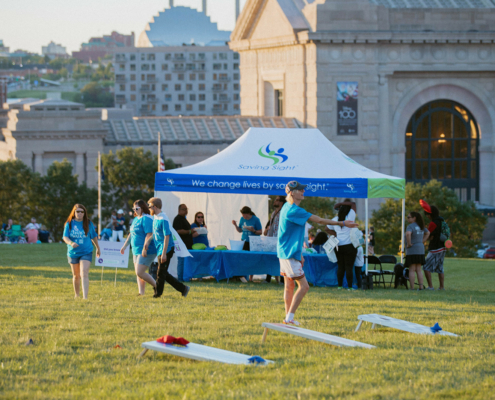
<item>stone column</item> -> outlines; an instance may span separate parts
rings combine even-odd
[[[389,100],[389,92],[388,79],[386,74],[379,74],[379,145],[380,157],[379,161],[380,167],[380,172],[386,174],[391,174],[391,156],[392,136],[390,131]]]
[[[43,156],[43,151],[37,151],[33,153],[35,158],[34,161],[34,172],[36,172],[42,175],[43,175],[43,161],[42,154]]]
[[[77,152],[76,155],[76,162],[74,167],[74,173],[78,175],[78,181],[80,185],[85,179],[84,158],[84,153],[81,153]]]

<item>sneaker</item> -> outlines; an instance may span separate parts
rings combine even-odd
[[[349,288],[346,290],[350,291],[354,291],[357,290],[357,289],[353,287],[354,288]]]
[[[184,292],[182,293],[182,297],[185,297],[183,298],[187,297],[188,294],[190,290],[190,287],[189,286],[185,286]]]
[[[441,290],[445,291],[445,288],[440,288],[437,290]]]
[[[283,320],[283,324],[287,325],[300,326],[300,323],[297,321],[293,320],[289,321]]]
[[[433,287],[429,288],[431,287],[427,287],[427,288],[424,289],[427,290],[435,290]]]
[[[336,289],[341,290],[343,289],[343,287],[339,287]]]

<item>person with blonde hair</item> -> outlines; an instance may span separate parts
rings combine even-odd
[[[302,252],[304,242],[305,224],[309,221],[324,225],[333,225],[346,226],[351,228],[359,226],[355,223],[350,221],[336,221],[319,217],[308,212],[298,206],[304,198],[304,192],[307,185],[303,185],[296,181],[291,181],[286,185],[287,203],[281,208],[279,222],[277,252],[280,264],[281,275],[284,276],[284,294],[285,310],[286,316],[282,323],[297,326],[301,324],[294,320],[295,313],[309,289],[309,285],[307,281],[303,270],[304,262],[304,258]],[[295,284],[295,280],[299,287],[294,295]]]
[[[68,246],[68,250],[67,254],[69,263],[71,267],[73,275],[73,285],[76,299],[80,296],[81,274],[82,276],[83,299],[88,299],[89,281],[89,269],[92,261],[93,245],[96,247],[96,257],[100,257],[101,253],[94,224],[89,220],[86,208],[81,204],[75,204],[64,226],[63,239]]]

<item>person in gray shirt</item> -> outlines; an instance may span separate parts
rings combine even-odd
[[[406,230],[405,236],[406,250],[406,258],[405,267],[409,268],[409,277],[410,289],[414,291],[415,275],[417,273],[420,290],[424,290],[423,282],[422,267],[425,263],[425,249],[424,244],[429,236],[429,231],[425,228],[422,216],[417,212],[410,212],[407,217],[407,218],[409,224]]]

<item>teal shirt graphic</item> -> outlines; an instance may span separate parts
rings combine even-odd
[[[169,222],[165,219],[164,215],[166,214],[162,213],[155,217],[153,224],[153,236],[158,256],[164,252],[164,244],[165,236],[169,235],[168,249],[165,249],[165,253],[168,253],[174,246],[174,242],[171,233]]]
[[[69,229],[69,223],[66,223],[64,228],[63,237],[67,237],[74,243],[78,244],[78,247],[74,248],[68,244],[68,249],[67,253],[68,257],[75,258],[80,257],[87,254],[92,253],[93,249],[93,245],[90,239],[97,237],[94,225],[90,220],[89,225],[88,235],[86,235],[83,226],[83,222],[81,221],[72,220]]]
[[[244,225],[254,227],[254,231],[263,229],[260,221],[259,218],[253,215],[250,220],[245,220],[242,216],[239,223],[239,228],[243,229]],[[249,237],[251,236],[255,236],[255,232],[247,231],[243,230],[242,233],[241,240],[248,241],[249,243]]]
[[[153,233],[153,218],[149,215],[145,214],[140,218],[135,217],[130,228],[131,238],[131,242],[133,255],[141,255],[144,245],[147,233]],[[157,252],[153,238],[150,242],[147,252],[148,255],[155,254]]]
[[[280,259],[289,259],[293,258],[300,261],[301,259],[304,240],[305,228],[305,223],[313,215],[297,205],[285,203],[280,212],[277,250],[277,254]]]

